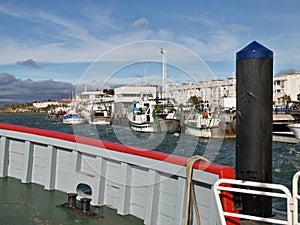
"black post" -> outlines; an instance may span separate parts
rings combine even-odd
[[[82,206],[82,207],[81,211],[86,214],[89,214],[90,212],[90,205],[91,199],[89,198],[81,198]]]
[[[71,208],[76,208],[76,200],[77,194],[75,193],[69,193],[67,194],[68,198],[68,207]]]
[[[258,43],[254,41],[243,49],[236,53],[236,66],[237,88],[237,123],[236,146],[236,175],[237,179],[264,182],[272,182],[272,124],[273,120],[272,116],[273,88],[273,52]],[[272,199],[267,197],[260,197],[256,196],[242,195],[242,213],[268,217],[272,215]]]

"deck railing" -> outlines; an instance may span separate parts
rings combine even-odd
[[[108,205],[116,209],[118,214],[124,215],[131,214],[144,220],[145,225],[183,225],[185,216],[186,180],[186,166],[188,158],[146,149],[119,144],[106,141],[52,131],[0,123],[0,177],[14,177],[24,183],[35,183],[43,186],[47,190],[58,190],[70,193],[77,193],[79,199],[86,197],[91,199],[91,205],[99,206]],[[192,178],[198,207],[201,215],[201,224],[220,224],[212,188],[213,184],[220,178],[234,178],[234,171],[232,167],[209,163],[203,161],[195,164]],[[232,197],[229,193],[223,192],[222,203],[226,211],[234,211]],[[236,225],[238,220],[229,220],[227,224]],[[89,187],[90,193],[85,192],[82,187]]]
[[[298,180],[300,176],[300,172],[295,174],[293,181],[293,196],[289,189],[283,185],[248,181],[237,180],[227,179],[219,179],[214,185],[214,193],[217,201],[217,205],[220,215],[222,224],[226,225],[225,218],[230,217],[256,221],[267,223],[276,224],[286,224],[291,225],[298,224],[298,201],[300,197],[298,194]],[[233,213],[225,211],[222,206],[219,198],[221,191],[226,191],[232,193],[241,193],[251,195],[257,195],[275,198],[280,198],[285,199],[286,203],[286,216],[279,218],[266,218],[257,216]],[[265,190],[255,190],[255,188],[262,188]]]

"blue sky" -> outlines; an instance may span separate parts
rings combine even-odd
[[[120,61],[126,58],[137,59],[130,54],[137,54],[132,50],[119,48],[129,43],[151,40],[155,40],[173,43],[185,49],[189,49],[208,65],[210,71],[218,78],[232,77],[235,72],[235,54],[251,42],[255,40],[274,51],[274,73],[282,73],[289,69],[300,70],[300,18],[299,14],[300,6],[299,1],[295,0],[278,1],[261,0],[243,1],[234,0],[218,1],[214,0],[206,1],[197,0],[183,1],[161,1],[153,0],[149,1],[133,0],[126,1],[118,0],[58,1],[32,1],[1,0],[0,5],[0,73],[8,73],[19,79],[30,79],[34,81],[51,79],[77,84],[85,80],[86,73],[95,61],[101,61],[115,49],[127,50],[126,54],[120,54],[123,58],[118,58],[118,54],[112,54],[116,58],[109,57],[105,60]],[[102,70],[96,77],[100,82],[110,76],[114,71],[110,69]],[[148,59],[147,54],[153,54],[150,48],[140,53],[141,60]],[[156,60],[160,60],[159,49],[158,45]],[[33,64],[27,61],[32,60]]]

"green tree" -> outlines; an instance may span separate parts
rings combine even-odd
[[[200,109],[201,107],[201,105],[203,102],[201,98],[202,97],[195,96],[191,96],[189,100],[187,101],[192,104],[191,105],[191,106],[197,109]]]

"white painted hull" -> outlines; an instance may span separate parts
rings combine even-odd
[[[180,132],[180,122],[179,120],[165,119],[160,119],[157,121],[157,125],[156,125],[153,123],[136,123],[133,121],[129,120],[129,124],[131,129],[135,131],[142,132],[152,133],[157,132],[172,133],[176,133]]]
[[[194,136],[204,138],[210,138],[211,136],[211,131],[210,129],[206,129],[190,126],[186,125],[185,127],[185,131],[186,133],[191,135]]]
[[[88,122],[91,124],[100,125],[107,125],[111,124],[111,118],[109,117],[102,117],[98,118],[94,118]]]
[[[63,119],[63,123],[69,125],[78,125],[87,123],[87,120],[84,118],[72,118],[68,119]]]
[[[147,123],[136,123],[132,121],[129,120],[129,125],[132,130],[140,132],[152,133],[156,132],[155,127],[154,129],[153,124]]]
[[[296,138],[300,140],[300,123],[296,123],[298,124],[294,124],[288,125],[289,129],[294,133],[295,137]]]
[[[91,121],[88,123],[96,125],[110,125],[110,120],[109,122],[107,121]]]
[[[88,120],[84,117],[76,113],[67,113],[69,114],[65,114],[63,118],[63,123],[66,124],[71,125],[75,125],[84,124],[88,122]]]

